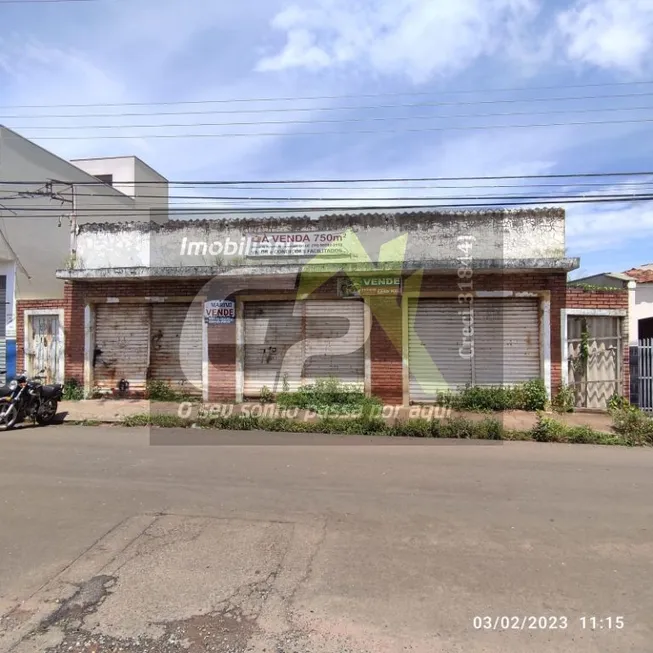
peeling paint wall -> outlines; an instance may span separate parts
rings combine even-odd
[[[279,264],[279,256],[248,256],[248,238],[260,235],[326,232],[336,234],[352,229],[372,261],[378,261],[381,246],[396,238],[406,236],[406,251],[400,260],[454,260],[469,256],[481,260],[561,259],[565,255],[565,222],[563,210],[546,210],[437,214],[432,213],[326,216],[318,220],[307,218],[170,222],[164,225],[146,224],[120,224],[84,225],[78,237],[77,248],[82,269],[145,267],[191,267],[251,263],[259,265]],[[313,256],[301,257],[284,254],[284,264],[309,262]],[[461,248],[463,241],[471,244],[470,248]]]

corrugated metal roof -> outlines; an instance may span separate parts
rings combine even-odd
[[[88,232],[115,231],[131,230],[143,232],[162,232],[186,229],[190,226],[204,228],[271,227],[310,228],[317,227],[376,226],[385,224],[413,222],[417,225],[426,221],[439,220],[443,221],[461,218],[480,219],[507,217],[530,219],[564,218],[565,214],[564,208],[542,208],[446,211],[435,208],[420,210],[356,210],[333,211],[311,214],[305,212],[269,213],[235,211],[224,217],[207,219],[199,216],[176,220],[170,219],[162,224],[151,222],[117,222],[107,223],[95,222],[82,225],[79,231]]]

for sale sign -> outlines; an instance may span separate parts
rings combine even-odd
[[[219,300],[211,300],[204,303],[204,320],[208,325],[219,324],[231,324],[235,322],[236,313],[235,312],[235,301]]]

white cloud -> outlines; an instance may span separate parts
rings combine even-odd
[[[456,2],[425,0],[373,0],[367,4],[345,0],[316,0],[307,8],[292,6],[277,14],[271,26],[286,33],[286,42],[280,53],[259,60],[258,71],[276,71],[291,68],[315,70],[342,65],[369,67],[381,74],[407,76],[415,83],[423,83],[435,75],[452,75],[484,56],[492,55],[505,50],[509,41],[519,40],[522,29],[537,15],[535,0],[460,0]]]
[[[557,27],[562,38],[568,59],[606,69],[614,69],[628,71],[635,73],[640,71],[650,55],[653,42],[653,0],[580,0],[569,9],[560,13],[557,18]]]

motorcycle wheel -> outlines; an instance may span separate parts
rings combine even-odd
[[[7,407],[3,407],[0,410],[0,429],[8,430],[12,429],[15,425],[18,419],[18,413],[17,409],[15,405],[12,404]]]
[[[58,402],[54,400],[47,400],[40,406],[36,416],[36,420],[39,425],[46,425],[52,422],[56,415],[58,406]]]

